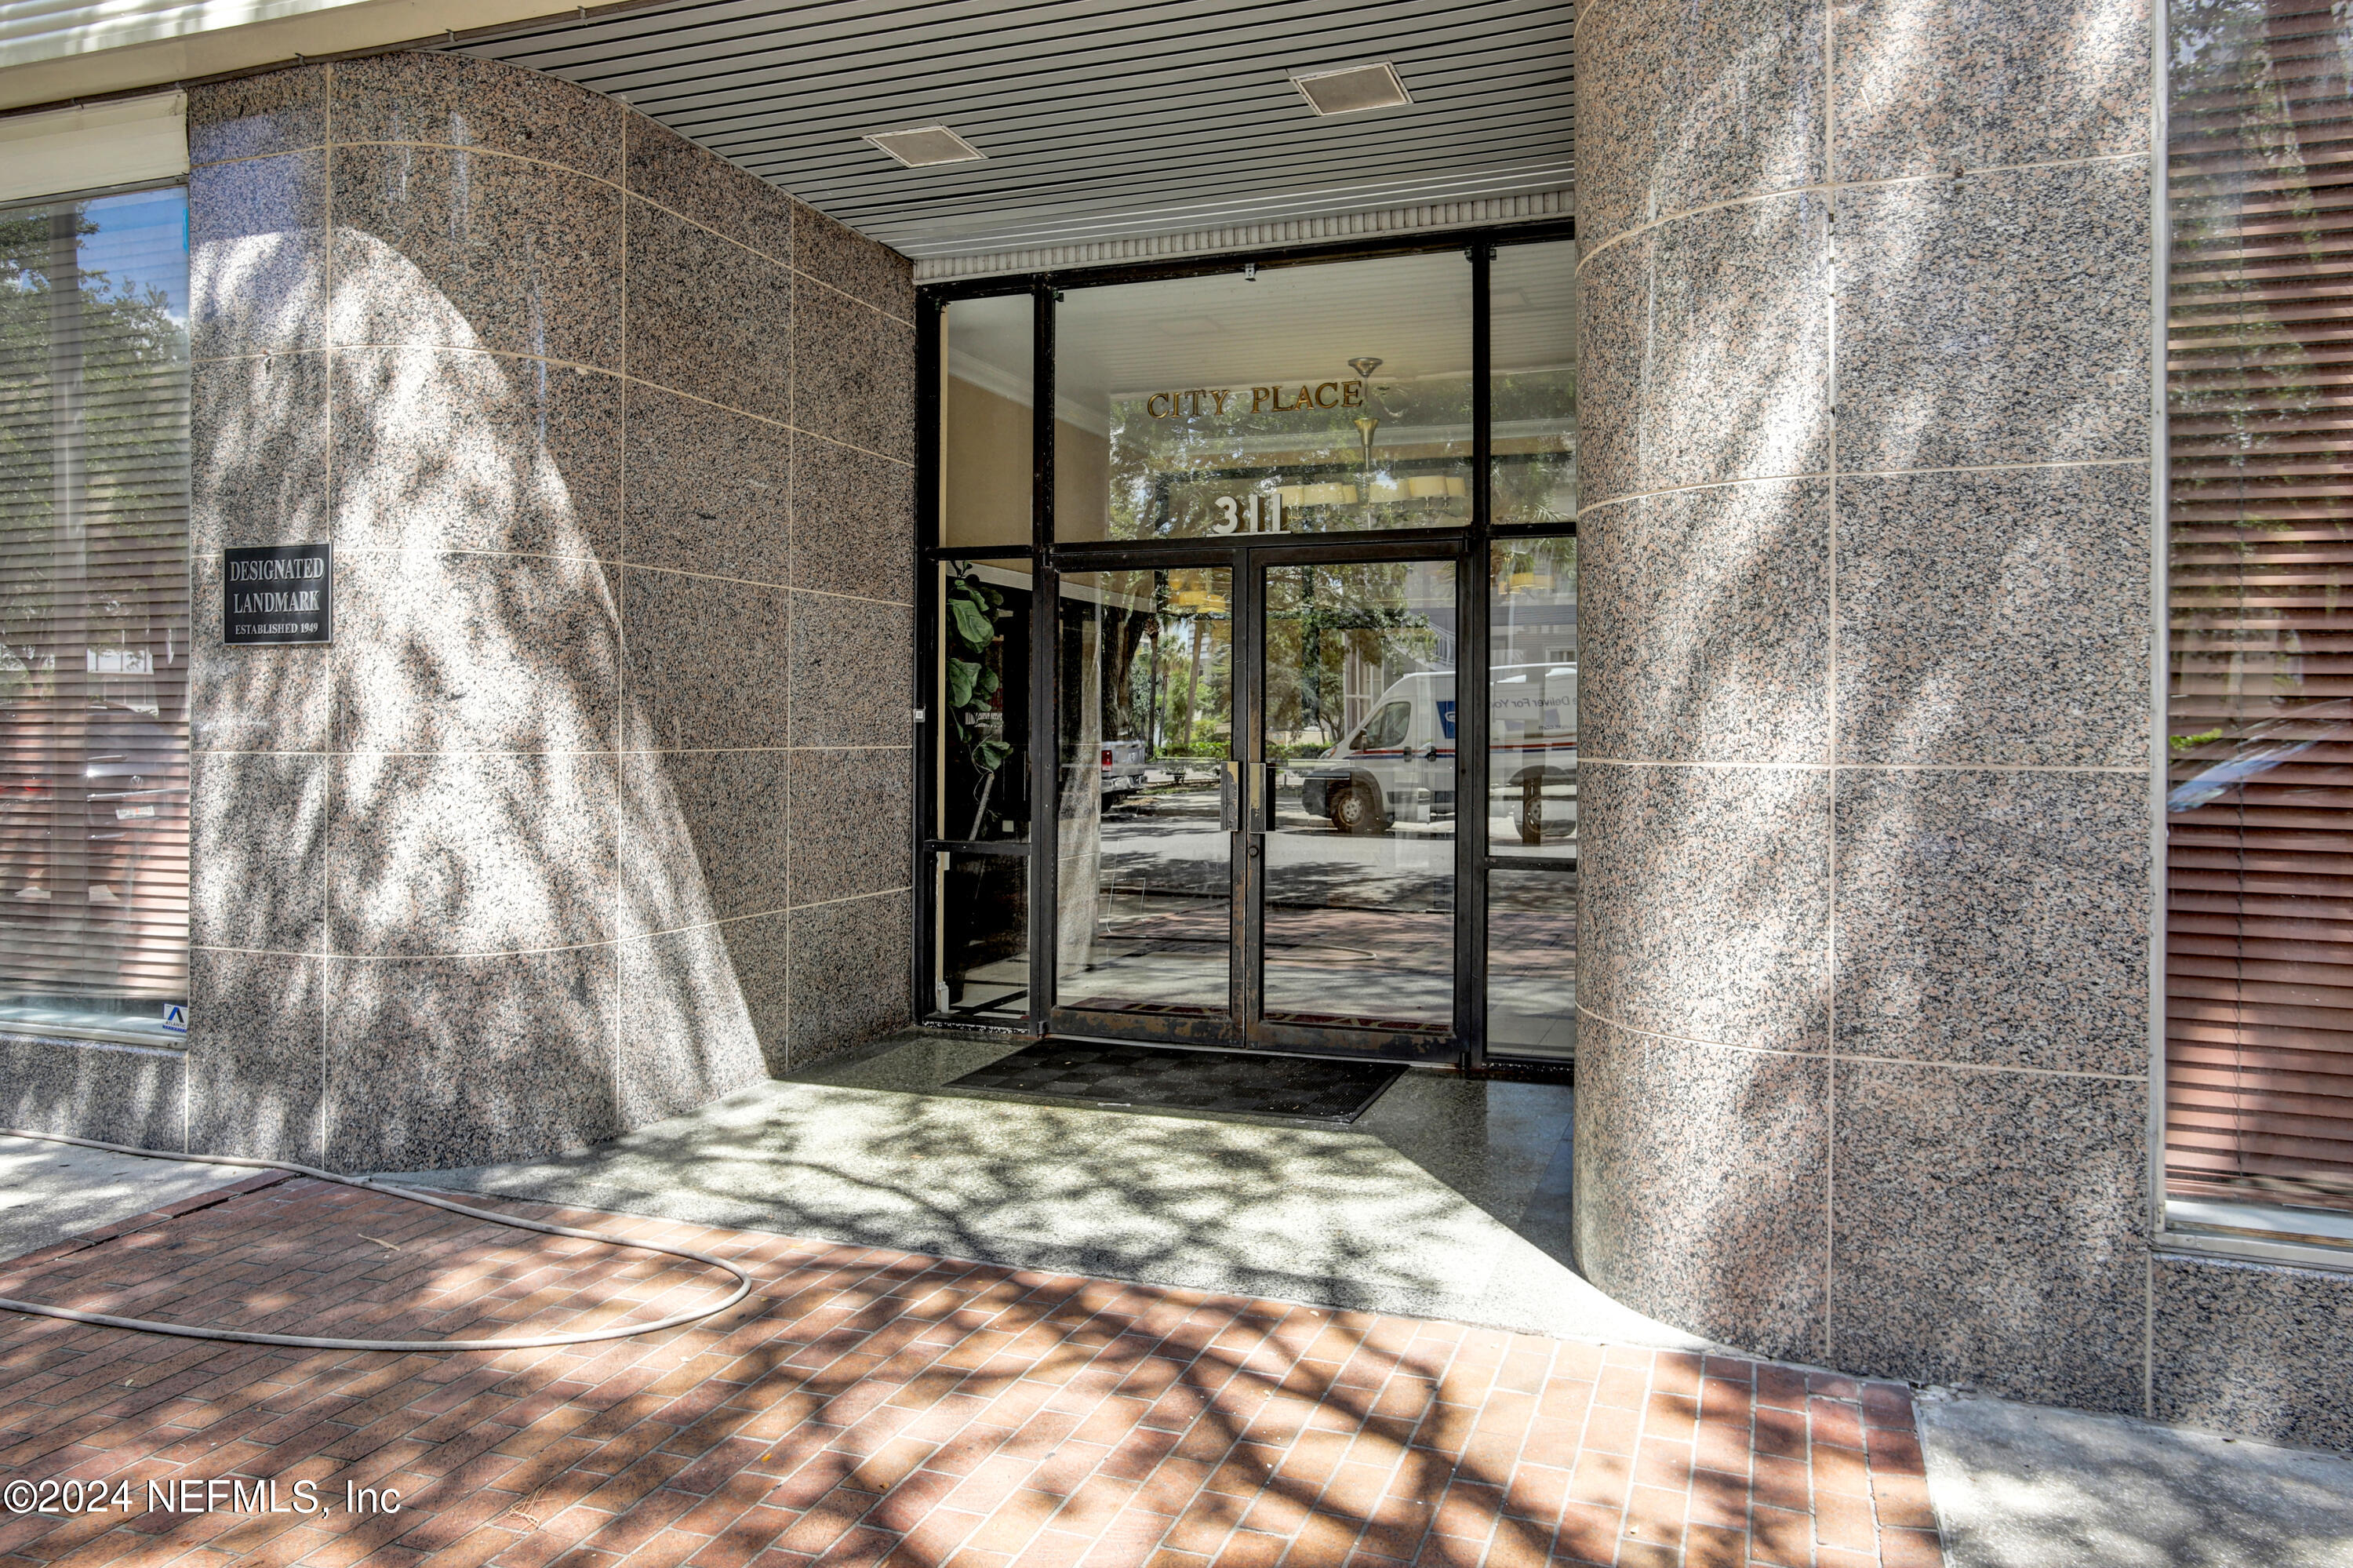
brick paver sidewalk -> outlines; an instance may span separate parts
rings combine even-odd
[[[760,1280],[753,1298],[707,1325],[567,1351],[352,1354],[216,1345],[0,1313],[0,1479],[105,1481],[99,1511],[0,1514],[0,1568],[107,1563],[746,1564],[1064,1565],[1675,1563],[1925,1564],[1940,1562],[1906,1391],[1737,1360],[1602,1347],[1419,1321],[519,1204],[515,1211],[683,1243],[734,1259]],[[0,1266],[0,1295],[196,1322],[364,1336],[550,1331],[690,1303],[717,1277],[673,1259],[479,1224],[396,1200],[302,1180],[260,1178]],[[210,1494],[214,1511],[172,1512],[149,1484],[238,1480]],[[397,1491],[399,1512],[345,1512],[346,1488]],[[330,1511],[293,1512],[294,1483],[308,1480]],[[167,1491],[169,1502],[203,1504],[197,1487]]]

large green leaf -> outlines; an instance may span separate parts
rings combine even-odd
[[[947,662],[948,706],[952,709],[961,709],[972,705],[976,679],[984,673],[983,667],[976,662],[951,658]]]
[[[975,652],[986,649],[995,638],[994,626],[987,611],[963,597],[955,597],[948,600],[955,629],[960,641]]]
[[[977,768],[983,772],[992,772],[1000,768],[1012,750],[1008,742],[991,739],[981,743],[974,748],[973,758]]]

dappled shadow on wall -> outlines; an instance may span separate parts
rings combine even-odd
[[[679,804],[658,767],[638,766],[624,789],[617,746],[625,727],[618,553],[619,384],[615,376],[484,353],[463,314],[388,245],[346,231],[342,249],[369,245],[369,313],[440,347],[347,348],[333,359],[333,524],[341,580],[332,670],[331,806],[324,842],[331,1066],[330,1156],[338,1162],[442,1163],[577,1147],[761,1075],[748,1009],[710,925],[712,903]],[[699,927],[704,936],[623,939]],[[248,461],[269,463],[269,449],[248,446]]]

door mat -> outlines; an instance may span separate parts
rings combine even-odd
[[[1047,1043],[1029,1046],[944,1085],[948,1091],[1069,1100],[1106,1107],[1229,1113],[1343,1124],[1355,1121],[1406,1069],[1398,1065],[1128,1045]]]

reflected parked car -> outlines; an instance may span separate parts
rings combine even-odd
[[[1146,741],[1132,740],[1106,740],[1102,747],[1102,794],[1106,802],[1117,800],[1145,787],[1150,751]]]
[[[2267,804],[2295,804],[2276,793],[2304,784],[2315,798],[2312,804],[2338,805],[2347,793],[2343,784],[2276,778],[2276,771],[2286,765],[2341,767],[2347,759],[2334,753],[2337,747],[2353,747],[2353,698],[2311,703],[2255,723],[2235,736],[2223,732],[2177,750],[2169,760],[2168,813],[2187,812],[2221,800],[2234,790],[2257,782],[2267,787]]]
[[[100,906],[126,905],[135,897],[142,869],[161,851],[179,860],[185,837],[188,763],[186,744],[153,715],[112,705],[90,708],[81,744],[81,819],[89,905]],[[0,900],[21,905],[51,903],[63,892],[56,840],[60,809],[54,777],[22,770],[38,768],[48,738],[38,734],[41,715],[18,707],[5,715],[16,776],[0,792]]]

